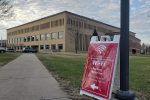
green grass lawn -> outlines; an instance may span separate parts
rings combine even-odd
[[[64,80],[69,81],[71,86],[75,88],[79,88],[81,81],[83,69],[84,64],[85,60],[85,57],[79,58],[81,57],[74,57],[76,58],[72,57],[53,56],[42,54],[38,54],[38,56],[43,63],[47,66],[47,69],[51,71],[52,72],[53,72],[59,76],[59,78],[60,78]]]
[[[56,74],[57,74],[60,79],[65,80],[69,82],[69,87],[72,87],[78,90],[79,90],[81,84],[81,80],[83,73],[84,65],[86,56],[70,56],[72,55],[66,56],[59,56],[47,54],[38,54],[39,59],[47,66],[47,69]],[[130,57],[130,86],[132,90],[137,91],[137,93],[139,93],[143,96],[149,98],[150,98],[150,57],[143,57],[134,56]]]
[[[142,56],[141,57],[139,56],[131,56],[130,59],[130,87],[131,89],[136,91],[140,93],[150,99],[150,57],[146,56],[148,57],[144,56],[146,57]]]
[[[21,54],[19,53],[0,53],[0,66],[2,66],[7,63],[16,58]]]

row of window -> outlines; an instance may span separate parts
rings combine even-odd
[[[40,50],[50,50],[51,49],[52,50],[56,50],[56,46],[57,46],[57,50],[62,50],[63,48],[63,44],[54,44],[50,45],[38,45],[40,46]],[[18,49],[22,50],[23,48],[23,46],[16,46],[15,49],[17,49],[20,50]],[[51,46],[51,47],[50,48],[50,46]]]
[[[104,32],[106,31],[106,29],[101,27],[89,24],[84,21],[72,18],[68,17],[67,22],[68,25],[81,28],[92,30],[97,29],[97,31]]]
[[[58,48],[58,50],[62,50],[63,48],[63,44],[57,44]],[[51,50],[56,50],[56,44],[52,44],[51,46]],[[45,50],[49,50],[50,49],[50,45],[45,45]],[[40,50],[44,50],[44,45],[40,45]]]
[[[38,41],[45,40],[49,40],[53,39],[51,40],[56,39],[62,39],[64,35],[64,32],[55,32],[51,33],[43,34],[32,36],[24,37],[16,38],[8,39],[8,44],[16,43],[25,42]]]
[[[64,18],[56,20],[50,22],[42,23],[44,24],[37,25],[30,27],[26,27],[28,28],[21,29],[11,32],[8,33],[8,35],[14,35],[26,33],[37,31],[49,28],[51,27],[49,26],[54,27],[63,26],[64,24]]]

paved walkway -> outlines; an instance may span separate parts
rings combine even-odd
[[[57,82],[56,81],[49,73],[46,69],[37,58],[34,54],[23,54],[15,60],[9,63],[0,69],[0,100],[70,100],[66,98],[68,97],[66,93],[61,90]]]

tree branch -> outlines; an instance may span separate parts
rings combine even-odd
[[[0,0],[0,20],[12,17],[13,15],[13,11],[12,8],[13,10],[13,5],[11,4],[11,0]]]

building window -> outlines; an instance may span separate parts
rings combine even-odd
[[[10,44],[10,40],[7,40],[7,43]]]
[[[75,21],[74,19],[72,24],[73,24],[74,27],[75,25]]]
[[[76,21],[76,27],[78,27],[78,21]]]
[[[39,25],[36,25],[35,27],[35,31],[38,31],[39,29]]]
[[[27,42],[31,41],[30,40],[30,36],[27,37]]]
[[[83,22],[81,22],[81,28],[83,28]]]
[[[20,39],[16,38],[16,43],[20,42],[18,40]]]
[[[79,28],[81,28],[81,22],[79,20]]]
[[[26,33],[26,29],[24,29],[24,33]]]
[[[16,43],[16,38],[14,38],[14,43]]]
[[[53,33],[52,34],[51,39],[57,39],[57,33],[55,32]]]
[[[64,25],[64,18],[60,19],[52,21],[51,22],[51,27],[56,27]]]
[[[14,39],[12,39],[12,43],[14,43]]]
[[[25,30],[21,29],[21,33],[24,33],[24,31]],[[17,32],[16,31],[16,33],[17,33]]]
[[[45,45],[45,49],[48,50],[49,50],[49,45]]]
[[[32,32],[32,27],[30,27],[29,30],[29,32]]]
[[[43,33],[41,36],[41,40],[45,40],[45,35]]]
[[[84,28],[87,29],[87,25],[88,24],[84,23]]]
[[[23,48],[21,45],[20,47],[21,51]]]
[[[58,20],[56,20],[55,23],[56,26],[58,26]]]
[[[50,27],[50,22],[46,23],[40,25],[40,29],[46,29]]]
[[[19,40],[21,39],[17,38],[17,43],[21,42]]]
[[[35,29],[35,26],[32,26],[32,33]]]
[[[16,30],[15,33],[16,34],[18,34]]]
[[[61,50],[63,49],[63,44],[58,44],[58,49]]]
[[[54,27],[54,21],[51,21],[51,27]]]
[[[29,28],[27,28],[27,32],[29,32]]]
[[[19,35],[20,34],[20,30],[18,30]]]
[[[21,42],[21,38],[17,38],[19,39],[19,44]]]
[[[46,40],[50,40],[50,33],[49,33],[47,34],[46,35]]]
[[[18,38],[16,38],[15,41],[15,43],[18,43]]]
[[[25,33],[29,32],[28,31],[27,32],[28,28],[26,28],[24,29]]]
[[[17,43],[21,42],[20,41],[20,38],[17,38]]]
[[[56,44],[52,44],[51,47],[52,50],[56,50]]]
[[[73,22],[71,18],[70,21],[71,27],[73,24]]]
[[[19,42],[22,42],[21,39],[22,38],[19,38]]]
[[[40,39],[40,35],[36,35],[36,41],[39,41]]]
[[[63,25],[62,24],[62,20],[60,18],[59,20],[59,26]]]
[[[22,36],[21,41],[24,42],[24,38]]]
[[[40,45],[40,50],[43,50],[44,49],[44,45]]]
[[[58,34],[58,38],[60,39],[64,38],[63,37],[64,32],[59,32]]]
[[[24,40],[25,43],[27,41],[25,37]]]
[[[68,24],[70,25],[70,18],[68,16],[67,23]]]
[[[11,42],[13,45],[13,39],[12,37]]]
[[[35,37],[33,36],[31,36],[31,41],[34,41]]]
[[[62,25],[64,25],[64,17],[62,20]]]

